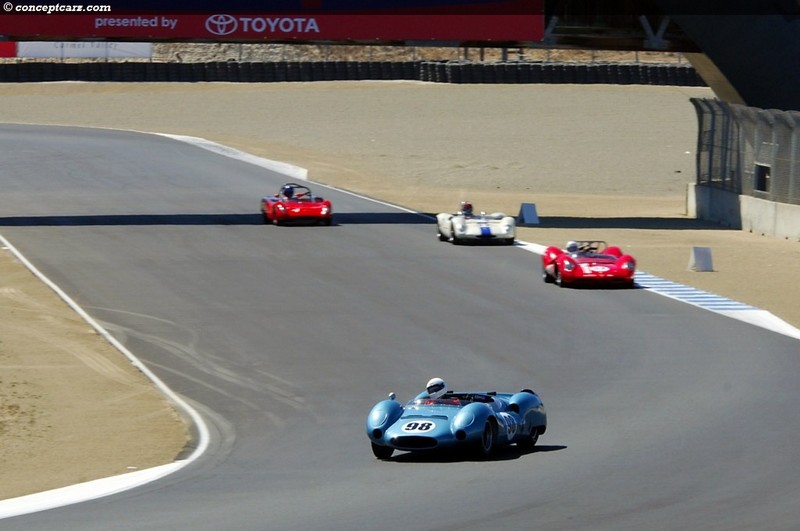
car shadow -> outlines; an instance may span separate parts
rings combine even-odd
[[[477,238],[473,239],[465,239],[461,240],[454,245],[467,247],[472,246],[513,246],[513,243],[509,244],[507,239],[502,239],[493,238],[485,239],[480,239]]]
[[[634,286],[628,286],[621,283],[604,283],[601,281],[596,282],[583,282],[585,283],[578,282],[573,284],[565,285],[564,289],[587,291],[601,290],[604,291],[612,290],[619,291],[628,291],[646,289],[634,282]]]
[[[498,462],[515,460],[527,455],[565,450],[568,447],[561,445],[537,445],[532,448],[523,448],[516,445],[510,445],[495,449],[489,457],[478,456],[474,453],[464,449],[454,450],[436,450],[417,452],[405,452],[397,454],[385,461],[404,463],[445,463],[468,462]]]
[[[263,216],[258,213],[238,214],[220,213],[218,214],[117,214],[95,215],[62,215],[40,216],[18,216],[0,217],[0,226],[137,226],[160,225],[259,225],[263,224]]]
[[[334,213],[334,225],[369,224],[431,224],[435,223],[435,219],[431,219],[427,214],[399,211],[401,212],[340,212]]]
[[[0,226],[12,227],[29,226],[114,226],[183,225],[263,225],[263,216],[257,212],[253,213],[143,214],[54,215],[34,216],[10,216],[0,217]],[[559,217],[541,217],[535,228],[602,229],[702,230],[738,230],[706,221],[682,218],[636,217],[630,218]],[[332,225],[369,224],[404,224],[408,225],[435,224],[435,214],[399,211],[397,212],[349,212],[335,213]]]
[[[161,225],[264,225],[263,215],[259,213],[204,213],[202,214],[121,214],[75,215],[15,216],[0,217],[0,226],[13,227],[60,226],[138,226]],[[430,224],[434,222],[423,214],[404,212],[356,212],[334,214],[332,225],[369,224]],[[310,224],[299,221],[284,224],[288,226]]]
[[[661,230],[739,230],[729,227],[713,222],[691,218],[675,217],[594,217],[540,216],[539,224],[531,226],[537,228],[588,229],[638,229]]]

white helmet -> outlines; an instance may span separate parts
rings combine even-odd
[[[426,386],[429,398],[434,399],[440,398],[447,390],[446,384],[443,379],[437,377],[429,380]]]
[[[566,250],[571,253],[577,252],[579,248],[578,243],[574,241],[569,241],[566,246]]]

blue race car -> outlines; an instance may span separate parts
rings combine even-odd
[[[516,393],[480,392],[457,392],[447,391],[440,394],[423,392],[404,406],[397,401],[394,393],[373,407],[366,420],[366,432],[371,442],[373,454],[381,460],[390,458],[395,450],[415,452],[442,449],[463,449],[472,450],[480,457],[488,457],[496,446],[515,444],[528,448],[534,447],[540,435],[546,431],[547,418],[543,402],[535,392],[528,388]]]

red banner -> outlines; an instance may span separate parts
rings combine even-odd
[[[285,14],[275,15],[253,14],[116,14],[106,13],[91,15],[0,15],[0,34],[11,40],[69,40],[92,39],[148,41],[175,40],[251,42],[357,42],[364,43],[430,41],[505,43],[542,41],[544,32],[544,13],[512,14],[404,14],[380,15],[336,14]]]
[[[4,58],[12,57],[16,57],[16,43],[14,42],[0,41],[0,57],[6,57]]]

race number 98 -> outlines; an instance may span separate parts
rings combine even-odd
[[[402,426],[402,431],[409,433],[422,433],[427,432],[435,428],[435,423],[428,421],[412,421],[408,422]]]

